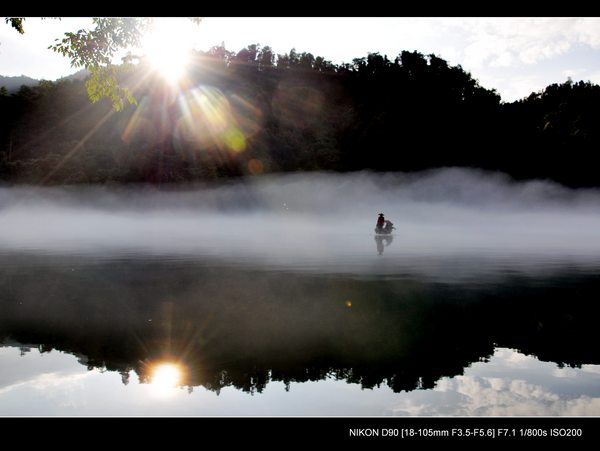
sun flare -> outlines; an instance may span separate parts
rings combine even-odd
[[[153,392],[161,396],[166,396],[173,392],[173,389],[180,385],[182,378],[182,371],[178,365],[171,363],[160,363],[153,368],[151,373],[150,382]]]
[[[142,44],[142,50],[152,67],[171,84],[176,84],[185,75],[193,45],[193,29],[190,29],[190,24],[179,18],[164,18],[154,20],[151,28],[144,38]]]

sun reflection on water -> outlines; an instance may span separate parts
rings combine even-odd
[[[150,374],[150,384],[153,393],[160,397],[167,397],[175,393],[175,389],[182,385],[183,379],[183,368],[178,364],[170,362],[161,362],[152,366]]]

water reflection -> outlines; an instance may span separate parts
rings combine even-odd
[[[493,357],[496,347],[503,346],[567,367],[600,363],[596,324],[600,306],[594,301],[600,293],[600,278],[567,270],[545,279],[509,274],[491,284],[460,285],[425,282],[416,278],[354,278],[207,266],[203,263],[145,260],[101,261],[81,258],[39,257],[11,257],[0,278],[0,339],[9,345],[34,345],[43,353],[55,349],[74,354],[86,368],[119,372],[125,384],[133,374],[144,384],[155,380],[153,362],[176,362],[184,368],[174,386],[203,387],[217,393],[229,386],[248,393],[263,392],[270,383],[280,382],[289,387],[291,383],[331,379],[359,384],[364,388],[387,386],[395,392],[434,388],[439,380],[463,374],[470,364]]]
[[[172,362],[158,362],[151,364],[146,374],[149,374],[148,381],[152,387],[154,393],[161,397],[167,397],[173,394],[174,390],[181,385],[184,380],[185,368],[183,365]]]
[[[575,416],[596,416],[600,411],[600,365],[584,365],[580,368],[560,367],[553,363],[541,362],[537,359],[505,348],[499,348],[487,362],[477,362],[465,370],[465,374],[451,378],[442,378],[433,389],[416,392],[398,401],[389,411],[395,415],[424,415],[428,416],[451,415],[474,416],[534,416],[538,415]]]
[[[375,235],[375,239],[377,248],[378,255],[382,255],[385,247],[390,245],[393,241],[393,235],[389,234],[391,235]]]
[[[289,392],[285,392],[283,382],[271,381],[259,396],[251,396],[232,387],[226,387],[219,394],[203,388],[190,389],[170,388],[158,393],[151,383],[143,383],[133,376],[126,388],[122,386],[118,373],[96,369],[88,371],[78,363],[74,356],[55,351],[41,353],[36,349],[30,349],[21,357],[17,348],[0,348],[0,415],[134,415],[138,416],[175,415],[213,416],[218,415],[293,415],[343,416],[354,415],[425,415],[429,416],[448,415],[597,415],[600,408],[600,365],[584,365],[580,368],[560,367],[553,363],[541,362],[537,359],[506,348],[497,348],[488,362],[477,362],[466,368],[463,375],[441,378],[433,389],[394,393],[387,385],[374,390],[362,390],[360,386],[331,378],[307,383],[291,383]],[[5,371],[19,376],[18,381],[6,376]]]

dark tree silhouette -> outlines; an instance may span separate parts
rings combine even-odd
[[[281,171],[348,170],[412,171],[445,166],[464,166],[503,171],[516,178],[548,178],[570,186],[600,186],[600,178],[592,163],[600,139],[598,130],[600,86],[585,82],[555,84],[520,101],[503,104],[495,90],[486,89],[459,66],[451,66],[439,56],[403,51],[393,60],[376,52],[353,60],[351,64],[336,65],[319,56],[294,50],[276,56],[270,47],[253,43],[235,54],[222,45],[195,54],[177,102],[163,81],[142,61],[130,72],[116,75],[126,86],[133,86],[139,105],[130,105],[117,115],[108,101],[89,106],[84,80],[72,79],[21,87],[17,92],[0,94],[0,178],[6,182],[51,183],[149,182],[154,183],[193,181]]]

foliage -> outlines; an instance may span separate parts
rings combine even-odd
[[[116,53],[123,49],[140,47],[141,38],[151,24],[151,18],[93,18],[94,29],[89,30],[81,29],[75,32],[66,32],[64,38],[55,40],[58,42],[48,48],[69,58],[72,66],[85,68],[91,72],[92,76],[86,84],[89,98],[94,102],[103,97],[108,97],[117,111],[122,110],[125,100],[131,103],[136,103],[129,89],[121,86],[117,78],[117,73],[123,71],[126,66],[120,67],[113,64]]]
[[[90,67],[91,77],[85,82],[89,98],[92,102],[96,102],[105,96],[110,99],[116,112],[123,109],[125,99],[131,104],[137,104],[137,102],[128,88],[120,86],[118,79],[118,73],[127,71],[128,66],[124,65],[120,66],[108,65],[105,67]]]
[[[138,47],[142,36],[151,23],[151,19],[145,18],[93,18],[94,29],[90,30],[81,29],[76,32],[67,32],[62,40],[56,39],[57,43],[48,48],[69,58],[73,67],[94,68],[111,65],[117,51],[131,47]]]
[[[21,34],[24,34],[23,21],[24,23],[25,18],[6,18],[5,20],[7,24],[9,24]]]

